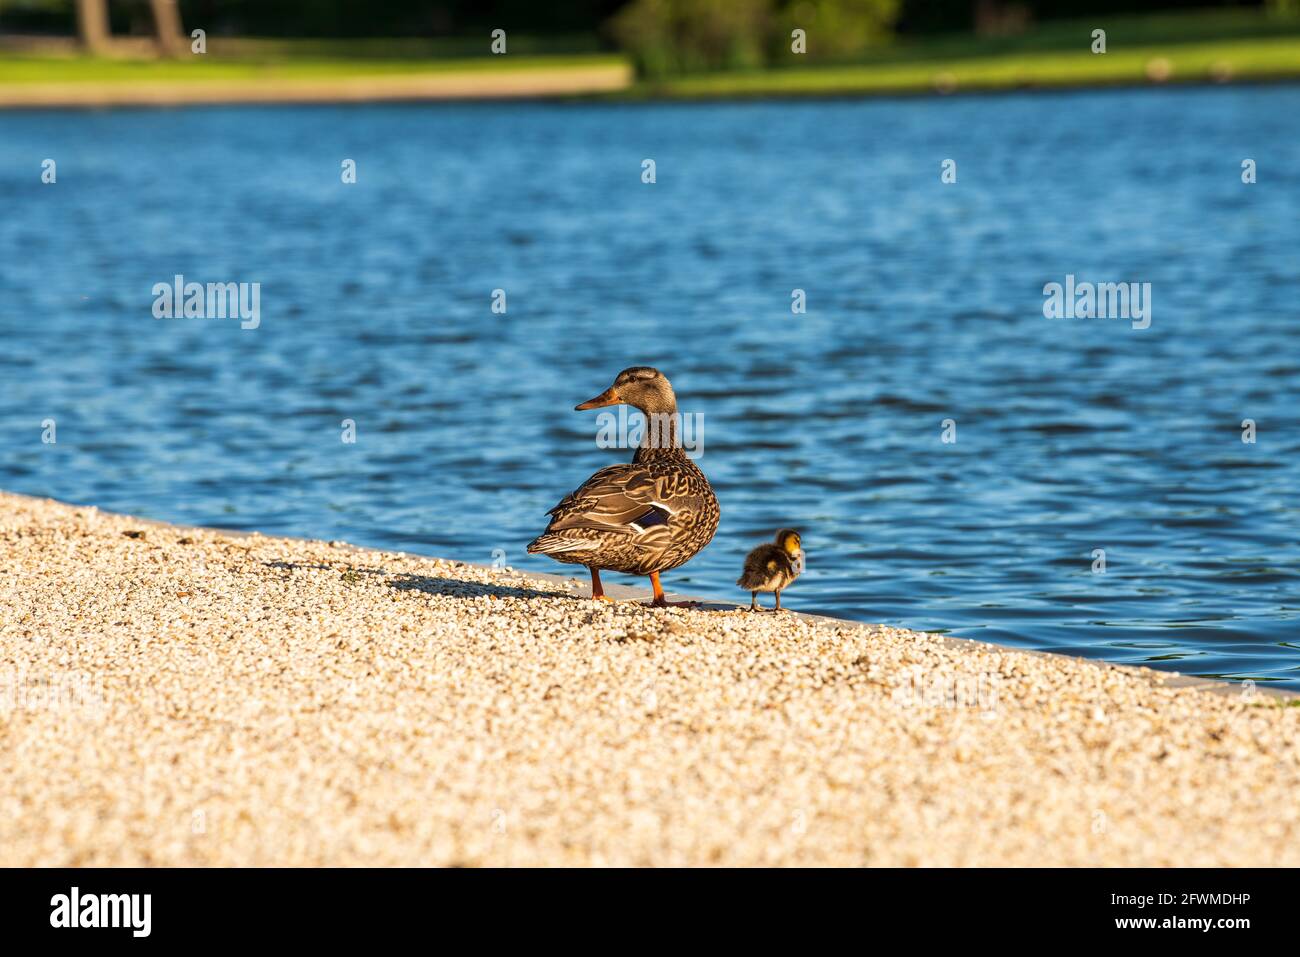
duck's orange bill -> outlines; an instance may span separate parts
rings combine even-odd
[[[622,401],[613,387],[611,387],[599,395],[576,406],[574,410],[581,411],[617,404]]]

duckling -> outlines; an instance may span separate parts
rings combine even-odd
[[[753,549],[746,557],[742,574],[737,583],[740,587],[751,590],[751,611],[762,610],[757,601],[757,594],[761,591],[775,591],[775,610],[781,610],[780,595],[782,589],[789,586],[803,570],[804,562],[800,535],[795,529],[783,528],[776,533],[774,542],[761,545]]]

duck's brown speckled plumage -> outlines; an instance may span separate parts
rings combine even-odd
[[[667,442],[652,443],[650,428],[630,463],[614,465],[599,470],[550,510],[551,519],[544,533],[528,545],[528,551],[545,553],[559,561],[635,575],[652,575],[682,566],[709,544],[716,530],[720,514],[718,502],[706,477],[681,447],[674,427]],[[625,401],[648,414],[676,414],[675,398],[665,378],[654,369],[639,367],[623,371],[606,393],[581,407],[588,408]]]
[[[704,473],[678,448],[676,457],[661,454],[667,450],[639,449],[632,463],[609,466],[597,472],[549,512],[552,518],[544,534],[529,546],[529,551],[543,551],[559,561],[580,564],[629,574],[644,575],[671,570],[689,561],[711,541],[719,520],[719,506]],[[650,517],[644,526],[636,520]]]

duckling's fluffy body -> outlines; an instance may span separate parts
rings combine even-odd
[[[794,581],[802,570],[803,555],[800,534],[792,529],[782,529],[777,532],[774,542],[757,546],[746,557],[742,573],[736,585],[751,591],[751,610],[758,608],[757,597],[758,592],[776,592],[776,609],[780,609],[780,592]]]
[[[764,592],[773,592],[785,588],[798,577],[798,572],[790,558],[780,546],[768,542],[753,549],[746,557],[742,574],[737,583],[740,587],[753,591]]]

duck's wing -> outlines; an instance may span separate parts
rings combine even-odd
[[[635,464],[618,464],[601,469],[548,512],[553,518],[545,531],[552,533],[573,529],[586,529],[639,534],[660,526],[666,526],[673,510],[656,501],[657,484],[649,469]]]

